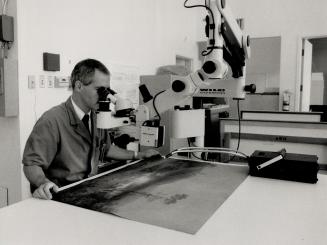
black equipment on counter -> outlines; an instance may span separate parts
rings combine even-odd
[[[249,161],[249,174],[253,176],[287,180],[310,183],[316,183],[318,180],[317,175],[319,168],[318,162],[318,158],[316,155],[298,154],[290,153],[286,153],[285,149],[278,152],[260,151],[256,151],[250,156]]]

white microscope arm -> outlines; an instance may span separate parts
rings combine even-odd
[[[249,37],[244,35],[239,25],[234,18],[228,5],[222,0],[209,0],[206,4],[211,6],[208,19],[208,35],[207,52],[202,68],[187,76],[178,76],[172,75],[170,87],[166,90],[158,94],[151,100],[141,106],[142,110],[148,110],[148,118],[152,119],[157,115],[171,109],[185,100],[195,95],[204,84],[208,85],[215,83],[219,84],[220,97],[227,97],[239,99],[244,99],[245,93],[249,88],[245,84],[245,59],[249,58],[250,52],[249,41]],[[233,79],[224,79],[228,72],[228,64],[233,72]]]
[[[151,146],[160,147],[164,142],[164,126],[160,124],[161,114],[179,105],[185,100],[195,96],[218,97],[226,97],[236,99],[244,99],[246,91],[253,92],[255,86],[245,85],[245,60],[250,56],[250,48],[249,37],[244,35],[239,25],[233,17],[229,8],[224,0],[206,0],[204,5],[200,5],[186,6],[187,0],[183,3],[186,8],[201,7],[205,7],[208,11],[208,15],[206,18],[206,25],[207,47],[202,53],[205,58],[202,68],[186,76],[170,75],[170,86],[152,97],[144,84],[140,86],[140,91],[143,97],[144,104],[139,106],[136,112],[136,124],[141,125],[140,138],[140,144],[146,146]],[[170,117],[171,137],[176,138],[181,138],[196,137],[196,145],[203,146],[204,142],[204,110],[174,110]]]

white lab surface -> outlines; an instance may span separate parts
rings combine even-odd
[[[141,223],[56,202],[33,199],[28,199],[0,210],[0,244],[10,245],[15,244],[33,245],[44,244],[52,245],[63,244],[121,244],[137,245],[144,244],[185,244],[190,245],[195,244],[236,245],[254,245],[258,244],[273,245],[287,245],[291,244],[312,245],[327,245],[327,175],[318,175],[319,181],[315,184],[311,184],[253,177],[248,177],[195,235],[188,234]]]

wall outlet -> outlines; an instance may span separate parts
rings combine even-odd
[[[45,76],[44,75],[40,75],[39,78],[39,87],[41,88],[45,88],[45,82],[46,84],[45,80]]]
[[[49,88],[53,88],[54,87],[54,83],[55,77],[53,76],[48,76],[47,83],[47,87]]]
[[[29,75],[28,78],[28,88],[31,89],[35,89],[36,83],[36,79],[34,75]]]

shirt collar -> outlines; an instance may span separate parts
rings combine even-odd
[[[88,114],[90,116],[91,111],[87,112],[89,113],[84,113],[80,107],[75,103],[72,97],[71,98],[72,104],[75,111],[79,119],[80,119],[81,121],[85,114]]]

